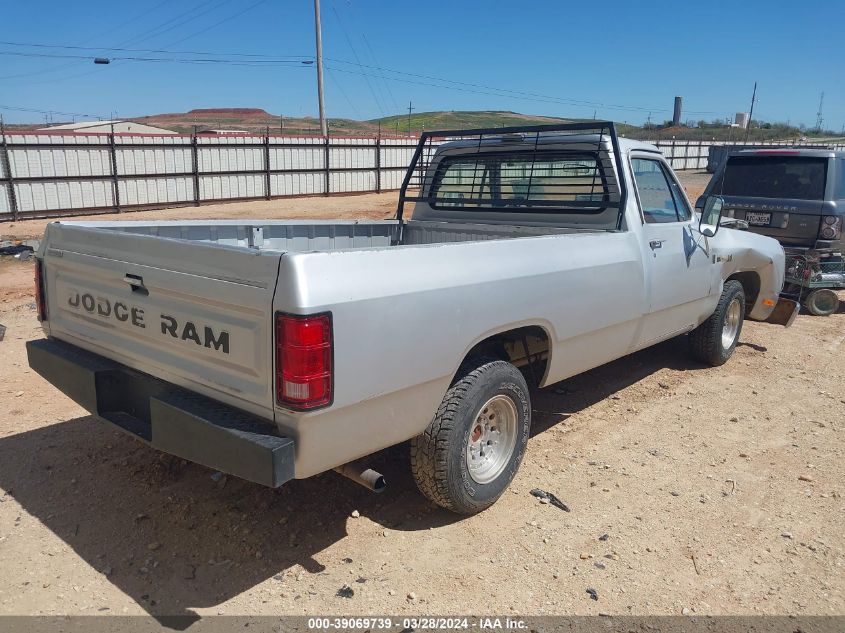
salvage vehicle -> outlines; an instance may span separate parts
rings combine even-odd
[[[786,268],[785,283],[782,295],[798,301],[804,305],[810,313],[816,316],[829,316],[839,310],[840,302],[837,292],[845,289],[845,260],[840,252],[835,252],[830,249],[823,250],[809,249],[786,249]]]
[[[843,222],[845,218],[845,152],[826,149],[770,148],[733,151],[721,164],[696,203],[696,209],[702,209],[710,196],[718,196],[724,198],[724,216],[747,221],[750,231],[775,238],[785,247],[837,252],[841,254],[845,244],[843,240]]]
[[[758,148],[731,152],[721,164],[695,206],[702,209],[710,196],[720,196],[724,201],[724,216],[743,223],[748,230],[775,238],[786,248],[787,254],[785,293],[803,304],[811,314],[824,317],[835,312],[840,304],[836,291],[845,288],[845,268],[843,230],[845,219],[845,152],[828,149],[787,148],[765,149]]]
[[[733,354],[745,318],[789,325],[798,305],[779,296],[784,276],[784,253],[775,239],[719,226],[721,199],[712,197],[698,219],[670,167],[654,145],[618,138],[612,122],[423,133],[401,186],[396,219],[383,221],[56,222],[49,224],[37,256],[37,305],[46,338],[27,343],[30,366],[83,407],[160,450],[271,487],[334,469],[375,490],[385,483],[365,458],[378,450],[410,440],[410,464],[418,487],[433,502],[458,513],[473,514],[490,506],[510,484],[526,452],[532,414],[530,387],[544,387],[675,336],[688,335],[691,354],[705,365],[719,366]]]

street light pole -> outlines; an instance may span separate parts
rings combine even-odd
[[[320,0],[314,0],[315,25],[316,39],[316,53],[317,73],[319,113],[321,133],[324,138],[328,135],[328,131],[325,113],[323,77],[323,67],[322,44],[321,29],[320,6]]]

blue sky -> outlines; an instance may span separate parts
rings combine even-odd
[[[403,111],[411,100],[416,111],[483,109],[563,116],[606,118],[637,123],[670,119],[673,96],[684,96],[684,120],[723,118],[748,109],[754,80],[759,81],[755,118],[815,125],[820,92],[825,91],[824,126],[838,130],[845,124],[845,52],[842,48],[845,2],[806,0],[785,11],[778,2],[750,0],[742,2],[652,1],[648,2],[428,1],[322,0],[327,112],[330,117],[374,118]],[[219,58],[246,61],[247,65],[125,61],[95,66],[90,59],[35,57],[0,54],[0,106],[121,117],[212,107],[257,107],[291,116],[316,115],[315,69],[301,60],[314,55],[313,4],[311,0],[141,0],[130,2],[91,0],[85,2],[0,0],[2,52],[48,55],[175,57],[166,53],[24,47],[8,43],[193,51],[218,55],[178,54],[178,59]],[[44,114],[0,109],[8,122],[40,121]],[[238,52],[271,57],[229,57]]]

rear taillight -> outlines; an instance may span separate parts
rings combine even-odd
[[[37,311],[37,316],[39,321],[45,321],[47,317],[46,310],[42,261],[38,259],[35,264],[34,282],[35,288],[35,295]]]
[[[821,226],[819,233],[819,237],[826,240],[834,240],[840,238],[842,227],[842,216],[823,216]]]
[[[276,364],[276,396],[279,406],[299,410],[309,410],[328,405],[332,402],[333,390],[333,347],[331,314],[327,313],[305,316],[277,313],[275,326]]]

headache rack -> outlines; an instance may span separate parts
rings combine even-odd
[[[496,212],[595,214],[616,210],[614,229],[621,230],[627,196],[616,129],[613,122],[591,122],[460,130],[431,131],[423,132],[401,186],[396,217],[401,223],[406,202],[423,202],[436,209],[484,210]],[[436,153],[443,144],[448,144],[448,152]]]

